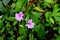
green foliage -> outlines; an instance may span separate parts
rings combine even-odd
[[[2,12],[6,12],[7,9],[3,7],[2,2],[1,0],[0,2],[0,11]]]
[[[59,21],[60,17],[59,19],[60,15],[59,17],[60,12],[59,11],[60,9],[57,3],[54,7],[53,14],[54,17],[57,22],[58,20],[59,25],[60,23],[60,19]]]
[[[56,40],[60,40],[60,36],[59,35],[56,39]]]
[[[21,37],[18,37],[17,40],[22,40]]]
[[[18,0],[16,3],[15,11],[18,12],[19,12],[24,5],[26,1],[24,0]]]
[[[39,21],[40,13],[38,12],[32,12],[31,17],[33,21],[33,23],[34,21],[36,25],[40,20]],[[37,20],[37,21],[36,22],[36,20]]]
[[[58,0],[0,0],[0,40],[60,40],[60,1]],[[18,15],[19,12],[23,12],[24,16],[23,15],[23,20],[20,21],[16,20],[15,15],[16,17],[16,12]],[[30,23],[28,23],[29,19],[32,19],[32,21],[34,24],[34,28],[30,29],[25,25]]]
[[[1,35],[0,40],[3,40],[3,37]]]
[[[45,1],[49,3],[53,3],[53,0],[48,0],[50,1],[46,0]]]
[[[48,12],[45,14],[46,20],[47,22],[55,24],[54,23],[54,21],[52,17],[52,12]]]
[[[0,11],[2,11],[3,6],[1,0],[0,3]]]
[[[40,27],[39,25],[40,29],[36,32],[38,33],[38,37],[41,39],[44,39],[45,35],[45,28],[42,24]]]

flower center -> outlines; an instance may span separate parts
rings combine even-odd
[[[31,25],[31,23],[27,23],[30,25]]]
[[[21,15],[18,16],[21,17]]]

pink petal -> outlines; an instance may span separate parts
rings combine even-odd
[[[34,26],[33,25],[29,25],[28,28],[34,28]]]
[[[16,20],[20,21],[22,20],[18,17],[14,17],[16,18]]]
[[[24,16],[23,12],[19,12],[19,15],[21,15],[21,17]]]
[[[15,17],[18,17],[19,14],[18,15],[16,12]]]
[[[15,16],[16,20],[20,21],[24,19],[23,18],[24,15],[21,11],[18,15],[16,12]]]
[[[34,28],[34,25],[31,25],[27,24],[25,25],[29,28]]]
[[[28,22],[28,23],[32,23],[32,19],[31,18]]]
[[[34,23],[30,23],[33,25],[34,25]]]

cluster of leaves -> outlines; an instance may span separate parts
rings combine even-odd
[[[58,0],[0,0],[0,40],[60,40],[60,7],[59,9],[60,5],[60,1]],[[24,19],[24,20],[20,22],[15,19],[15,14],[21,11],[25,14]],[[34,28],[32,29],[28,29],[25,25],[28,21],[30,19],[32,19],[35,24]]]

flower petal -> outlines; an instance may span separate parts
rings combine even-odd
[[[16,20],[20,21],[24,19],[23,18],[24,14],[21,12],[20,11],[18,15],[16,12],[15,16]]]
[[[28,22],[28,23],[32,23],[32,19],[31,18]]]
[[[16,12],[15,17],[18,17],[19,14],[18,15]]]
[[[24,16],[23,12],[19,12],[19,15],[21,15],[21,17]]]

